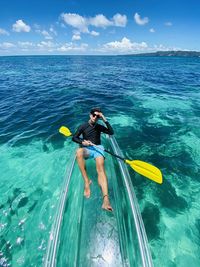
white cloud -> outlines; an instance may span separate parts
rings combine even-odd
[[[65,13],[61,14],[61,16],[65,23],[73,27],[78,29],[81,32],[87,33],[89,32],[88,30],[87,23],[87,19],[77,14],[73,13]]]
[[[6,42],[2,42],[4,43],[0,43],[0,49],[9,49],[14,47],[16,46],[12,43]]]
[[[93,50],[96,52],[107,54],[129,54],[144,53],[160,51],[172,51],[183,50],[183,49],[175,47],[166,47],[166,46],[161,44],[157,45],[154,45],[150,47],[146,42],[136,43],[138,42],[133,42],[127,38],[125,37],[120,41],[115,41],[107,43],[97,49]]]
[[[43,31],[39,30],[35,31],[43,35],[45,39],[50,40],[54,39],[53,38],[50,34],[48,34],[50,33],[45,30],[41,30]]]
[[[31,27],[23,22],[23,20],[17,20],[15,24],[13,24],[13,31],[18,32],[30,32],[31,28]]]
[[[72,37],[72,41],[74,41],[81,40],[81,36],[77,34],[78,35],[74,34]]]
[[[40,25],[36,24],[34,24],[34,28],[36,29],[35,32],[39,34],[43,35],[46,40],[52,40],[53,38],[52,34],[53,35],[55,35],[56,37],[57,33],[54,29],[52,25],[49,29],[49,31],[45,30],[41,30],[41,29]]]
[[[57,33],[54,29],[52,25],[49,30],[49,31],[55,35],[56,37],[57,35]]]
[[[95,17],[89,19],[89,24],[96,27],[106,28],[107,27],[113,25],[113,22],[107,19],[103,14],[98,14],[100,15],[96,15]]]
[[[154,28],[151,28],[149,31],[152,33],[156,32],[155,31]]]
[[[139,25],[144,25],[148,23],[149,21],[148,17],[141,18],[139,14],[137,13],[136,12],[134,16],[135,22]]]
[[[31,42],[23,42],[19,41],[18,44],[20,47],[27,48],[33,47],[35,45]]]
[[[1,28],[0,29],[0,35],[7,35],[8,37],[9,34],[10,33],[5,30]]]
[[[60,15],[63,20],[64,20],[65,24],[69,25],[78,30],[79,32],[84,33],[90,34],[94,36],[98,36],[100,34],[92,30],[91,32],[88,28],[88,27],[92,27],[91,26],[99,28],[104,28],[104,29],[110,26],[121,27],[125,27],[127,23],[127,19],[126,15],[116,14],[114,15],[112,19],[110,19],[106,18],[103,14],[99,14],[93,17],[84,17],[78,14],[72,13],[64,13]]]
[[[111,26],[121,27],[125,27],[127,23],[127,19],[126,15],[122,15],[118,13],[116,14],[115,14],[111,20],[107,19],[103,14],[99,14],[94,17],[89,19],[89,25],[91,25],[97,27],[105,28]]]
[[[125,27],[127,23],[127,19],[126,15],[122,15],[118,13],[119,14],[114,15],[113,17],[114,25],[120,27]]]
[[[166,47],[165,45],[161,44],[157,45],[154,45],[152,49],[152,50],[157,51],[180,51],[180,50],[184,51],[188,51],[190,49],[183,49],[179,47]]]
[[[93,36],[99,36],[99,33],[95,31],[91,31],[90,34]]]
[[[43,41],[37,44],[37,46],[38,48],[43,49],[50,49],[51,47],[51,49],[55,47],[57,45],[50,41],[45,42],[47,41]]]
[[[167,22],[166,21],[165,26],[171,26],[174,25],[170,22]]]
[[[92,52],[94,54],[130,54],[147,52],[166,51],[172,51],[183,50],[182,48],[174,47],[168,47],[162,44],[156,44],[152,46],[148,46],[146,42],[137,43],[132,41],[125,37],[120,40],[107,43],[95,49],[90,48],[86,43],[79,44],[71,42],[67,43],[57,43],[50,41],[43,41],[38,43],[34,43],[27,41],[20,41],[16,43],[4,42],[0,44],[0,54],[5,55],[9,53],[10,54],[52,54],[52,53],[57,54],[64,54],[62,53],[71,54],[87,54]]]
[[[43,30],[37,29],[35,32],[40,34],[44,36],[45,39],[49,40],[53,39],[51,35],[45,30]]]
[[[65,44],[58,48],[57,47],[57,51],[62,52],[85,52],[88,47],[88,44],[82,44],[79,46],[75,45],[77,44],[71,43],[65,43]]]
[[[37,44],[36,43],[36,47],[35,51],[37,52],[41,52],[45,53],[50,52],[50,53],[56,51],[56,50],[58,46],[58,44],[54,43],[51,41],[43,41],[41,42]]]
[[[137,43],[135,42],[132,43],[128,38],[124,37],[121,41],[115,41],[104,44],[103,47],[102,52],[106,52],[123,53],[128,53],[132,52],[133,53],[137,51],[142,51],[148,48],[148,44],[147,46],[146,42]]]

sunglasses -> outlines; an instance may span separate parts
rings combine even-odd
[[[101,117],[97,114],[93,113],[92,116],[95,117],[99,118]]]

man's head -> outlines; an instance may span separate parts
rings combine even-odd
[[[101,109],[97,107],[96,108],[92,108],[90,112],[90,118],[92,122],[95,122],[100,118],[99,113],[101,113]]]

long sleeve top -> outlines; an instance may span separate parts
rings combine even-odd
[[[97,123],[93,125],[92,125],[88,122],[83,124],[79,126],[77,130],[73,136],[72,140],[77,143],[82,144],[83,139],[84,140],[88,140],[95,144],[96,145],[100,145],[101,143],[101,134],[102,132],[113,136],[114,132],[111,126],[108,121],[105,122],[106,126],[106,127],[102,125]],[[82,135],[82,138],[79,137]]]

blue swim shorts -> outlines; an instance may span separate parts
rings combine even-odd
[[[86,159],[92,158],[95,159],[98,157],[103,156],[105,159],[105,155],[103,150],[101,150],[105,148],[101,145],[96,145],[98,146],[90,146],[84,147],[85,151]]]

